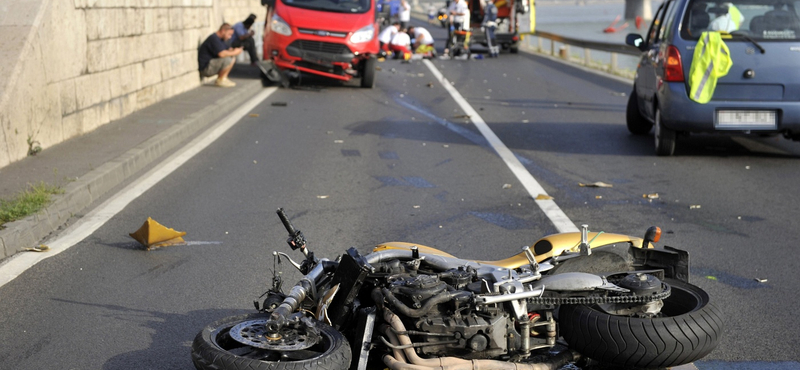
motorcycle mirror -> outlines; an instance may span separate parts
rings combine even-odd
[[[652,227],[648,228],[645,234],[643,243],[642,248],[650,248],[650,244],[658,242],[660,240],[661,232],[661,228],[654,226],[650,226]]]

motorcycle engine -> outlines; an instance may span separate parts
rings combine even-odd
[[[514,328],[509,315],[501,307],[494,311],[478,311],[469,299],[454,299],[431,305],[428,300],[438,300],[443,295],[447,294],[465,296],[482,293],[482,282],[478,280],[475,271],[458,268],[432,275],[420,274],[415,276],[395,275],[389,278],[389,291],[410,308],[417,309],[431,308],[419,317],[404,317],[407,327],[418,329],[410,334],[414,343],[424,343],[417,349],[422,354],[432,356],[458,356],[469,359],[492,358],[508,353],[509,348],[518,348],[520,344],[520,336]]]

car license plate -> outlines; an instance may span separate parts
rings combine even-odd
[[[773,110],[717,110],[716,128],[721,129],[773,129],[777,128],[777,112]]]

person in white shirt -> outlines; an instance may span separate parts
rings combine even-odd
[[[421,54],[425,57],[434,57],[434,40],[429,31],[422,27],[411,26],[408,30],[408,34],[413,37],[414,41],[413,49],[416,54]]]
[[[400,29],[406,29],[410,21],[411,11],[411,7],[409,3],[405,0],[401,0],[401,5],[399,17],[400,25]]]
[[[395,58],[401,58],[405,61],[411,60],[411,52],[410,47],[411,43],[410,36],[404,31],[406,30],[402,30],[395,34],[390,43],[389,48],[394,54]]]
[[[390,43],[395,34],[397,34],[400,28],[400,23],[396,21],[392,23],[392,24],[381,31],[378,36],[379,41],[381,50],[388,52],[390,51],[389,46]]]
[[[468,30],[470,25],[470,19],[469,8],[466,0],[454,0],[450,5],[448,10],[451,15],[453,25],[456,30]]]

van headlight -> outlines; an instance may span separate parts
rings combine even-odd
[[[281,17],[274,13],[271,20],[270,25],[271,30],[279,34],[286,36],[291,36],[292,32],[290,27]]]
[[[362,28],[352,34],[350,38],[350,42],[354,43],[354,44],[367,42],[372,40],[374,38],[375,30],[373,25],[369,25]]]

